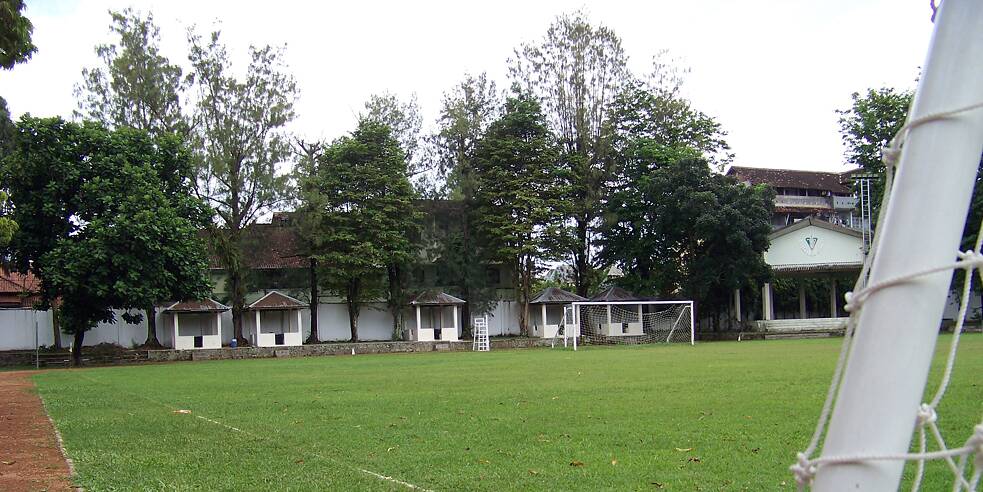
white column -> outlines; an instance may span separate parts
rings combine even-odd
[[[544,336],[546,335],[547,315],[547,306],[545,303],[541,305],[542,323],[541,327],[542,331],[541,335]]]
[[[420,335],[422,328],[421,313],[421,309],[420,305],[416,305],[416,328],[417,326],[416,334],[416,338],[419,342]]]
[[[799,319],[807,319],[806,296],[804,283],[802,278],[798,283],[798,290],[799,312]]]
[[[772,292],[770,283],[765,283],[762,288],[762,316],[765,321],[774,320],[774,313],[772,303],[773,303]]]
[[[253,341],[253,345],[258,345],[261,331],[261,313],[258,309],[255,312],[255,337]]]
[[[456,331],[458,328],[458,308],[455,304],[453,307],[452,305],[453,323],[453,327]]]
[[[865,302],[823,446],[822,456],[867,455],[895,455],[908,452],[936,343],[952,274],[948,270],[879,291]],[[978,110],[912,129],[904,145],[894,187],[894,196],[878,229],[879,242],[868,285],[951,263],[958,249],[983,147],[983,111]],[[936,27],[911,111],[913,119],[983,101],[983,2],[975,0],[947,0],[940,5],[935,21]],[[897,490],[905,462],[898,460],[880,460],[819,467],[814,490]],[[903,336],[898,335],[898,327],[905,327]]]
[[[173,330],[172,347],[177,349],[177,345],[179,329],[179,315],[176,313],[172,313],[173,325]]]
[[[302,319],[301,310],[297,308],[296,312],[297,316],[296,315],[297,321],[297,331],[301,339],[302,340],[303,340]]]
[[[833,318],[837,317],[837,296],[836,279],[832,277],[829,279],[830,301],[830,317]]]
[[[742,320],[741,292],[740,288],[734,290],[734,308],[736,321],[741,322]]]
[[[605,328],[605,335],[611,332],[611,327],[610,327],[612,320],[612,313],[611,306],[609,303],[607,306],[606,313],[607,325]]]
[[[642,322],[643,316],[643,307],[640,303],[638,306],[638,321],[641,325]]]
[[[221,318],[222,312],[220,312],[222,311],[216,312],[216,331],[219,337],[220,345],[222,340],[221,331]]]

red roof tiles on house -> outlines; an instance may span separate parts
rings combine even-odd
[[[254,224],[242,231],[243,237],[243,266],[252,269],[276,269],[305,268],[309,267],[309,259],[303,252],[300,243],[300,239],[294,227],[278,224]],[[223,265],[217,256],[213,253],[210,258],[210,268],[215,269],[224,269]]]
[[[253,303],[249,305],[248,309],[253,310],[285,310],[306,308],[308,305],[292,297],[288,296],[276,291],[272,291]]]
[[[230,308],[212,299],[207,299],[205,300],[198,300],[177,302],[164,309],[164,312],[223,312],[229,310]]]

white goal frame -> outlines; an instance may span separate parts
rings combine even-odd
[[[574,351],[577,347],[577,339],[581,336],[580,329],[581,324],[580,313],[580,307],[585,306],[610,306],[625,305],[634,306],[657,305],[683,305],[684,309],[680,315],[688,308],[690,315],[689,331],[690,335],[690,345],[695,345],[695,304],[693,300],[673,301],[583,301],[571,303],[574,315],[574,325],[577,329],[573,336],[573,341]],[[566,329],[564,329],[564,334],[566,338]]]

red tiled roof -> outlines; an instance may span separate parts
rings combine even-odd
[[[779,169],[742,167],[738,166],[731,166],[726,174],[733,177],[739,181],[748,182],[753,185],[764,184],[779,188],[795,188],[821,190],[846,194],[852,193],[850,187],[843,184],[844,178],[844,173],[825,172]]]
[[[207,299],[205,300],[198,300],[177,302],[164,309],[165,312],[223,312],[229,310],[230,308],[212,299]]]
[[[279,224],[254,224],[243,231],[243,266],[252,269],[308,268],[309,264],[309,259],[302,251],[299,238],[295,228]],[[212,254],[210,258],[210,268],[215,269],[224,269],[223,265],[216,255]]]
[[[7,294],[35,294],[39,292],[40,288],[40,280],[31,271],[25,274],[9,271],[0,267],[0,293]]]
[[[276,291],[272,291],[249,306],[249,310],[279,310],[298,309],[307,307],[307,305],[296,299]]]

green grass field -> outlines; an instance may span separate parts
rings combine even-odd
[[[383,490],[405,488],[376,474],[432,490],[603,490],[789,490],[795,484],[787,470],[797,451],[806,446],[822,403],[841,339],[826,339],[584,349],[578,352],[544,349],[507,351],[225,361],[52,371],[37,375],[38,388],[76,466],[79,484],[88,490],[298,490],[321,489]],[[964,336],[953,386],[940,411],[940,423],[949,439],[959,446],[983,414],[983,335]],[[938,465],[930,467],[927,490],[934,490],[950,476]],[[932,380],[937,380],[941,357],[937,358]],[[939,354],[950,339],[943,336]]]

